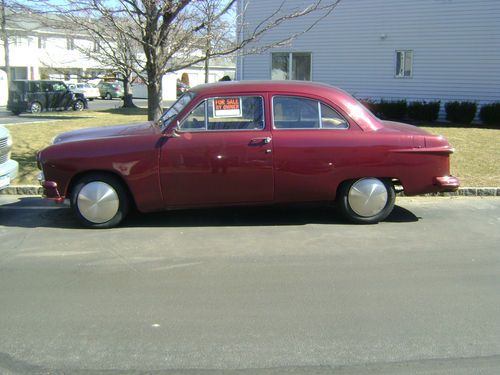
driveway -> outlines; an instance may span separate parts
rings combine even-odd
[[[171,212],[133,216],[123,227],[110,230],[82,230],[66,208],[31,197],[0,196],[0,374],[279,374],[500,374],[500,251],[500,198],[398,198],[398,205],[386,223],[363,226],[346,224],[327,209],[308,207],[247,208]]]

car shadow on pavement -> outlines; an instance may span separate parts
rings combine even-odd
[[[277,226],[319,224],[342,225],[353,225],[347,221],[332,207],[313,205],[292,205],[280,206],[246,207],[236,207],[205,209],[192,209],[143,214],[134,212],[125,220],[121,226],[127,228],[180,227],[204,227],[227,226],[231,227],[244,226]],[[0,225],[7,227],[21,227],[30,228],[45,227],[65,229],[83,229],[67,205],[56,204],[38,197],[24,197],[15,202],[0,205]],[[385,221],[392,223],[402,223],[417,222],[419,218],[403,207],[395,206],[394,210]]]

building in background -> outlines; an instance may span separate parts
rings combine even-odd
[[[398,0],[346,0],[340,2],[337,8],[311,30],[295,39],[288,47],[273,49],[257,55],[239,56],[237,64],[237,80],[285,79],[308,80],[323,82],[342,88],[358,98],[378,100],[383,99],[405,99],[409,101],[440,100],[443,109],[445,101],[468,100],[483,104],[500,100],[500,0],[422,0],[418,1]],[[282,0],[257,1],[239,0],[240,16],[245,27],[242,37],[280,6]],[[284,38],[306,28],[313,22],[315,15],[298,18],[272,30],[258,41],[260,46]],[[284,4],[289,9],[304,6],[304,1],[290,0]]]
[[[8,13],[6,29],[10,39],[9,47],[11,79],[26,79],[30,80],[43,79],[61,80],[74,82],[91,80],[95,82],[102,78],[111,79],[117,76],[112,66],[104,66],[100,63],[87,57],[81,52],[81,48],[90,49],[98,53],[100,46],[88,37],[66,30],[55,29],[46,26],[25,14],[21,15]],[[163,99],[168,100],[176,100],[177,80],[184,73],[188,73],[191,87],[204,82],[204,73],[203,64],[174,73],[168,74],[163,78]],[[227,75],[234,79],[235,65],[233,59],[212,59],[209,71],[209,82],[214,82]],[[133,86],[134,97],[147,97],[147,90],[144,84],[138,81]],[[0,39],[0,69],[5,70],[5,61],[3,43]],[[0,105],[7,100],[0,89]]]

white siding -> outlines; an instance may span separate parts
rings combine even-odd
[[[360,98],[389,99],[405,98],[409,100],[438,99],[444,102],[451,100],[473,100],[482,103],[500,100],[500,0],[343,0],[333,13],[323,20],[310,31],[294,40],[291,46],[244,57],[238,63],[238,75],[239,79],[270,79],[271,51],[299,51],[312,53],[313,79],[340,87]],[[282,0],[246,0],[247,10],[243,21],[250,26],[255,25],[278,7]],[[395,53],[397,49],[413,50],[413,72],[411,78],[395,78]],[[312,17],[304,17],[272,31],[260,41],[261,45],[306,28]],[[288,0],[286,5],[291,7],[308,4],[304,1]]]

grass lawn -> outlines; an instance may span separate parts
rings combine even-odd
[[[12,159],[19,161],[19,173],[17,178],[13,182],[14,185],[38,185],[37,176],[39,171],[36,165],[36,153],[40,150],[51,144],[53,138],[60,133],[76,129],[103,126],[115,125],[147,121],[147,110],[142,108],[136,108],[132,109],[116,109],[101,111],[63,112],[54,112],[37,115],[26,115],[22,117],[32,117],[34,121],[43,118],[49,118],[54,121],[11,125],[6,126],[11,133],[13,140]]]
[[[68,112],[32,115],[33,119],[49,117],[55,121],[27,124],[23,124],[7,126],[12,134],[14,141],[12,157],[20,163],[20,173],[14,183],[19,185],[28,184],[37,184],[36,176],[39,172],[36,166],[36,152],[50,144],[53,138],[61,132],[87,127],[105,126],[146,121],[146,109],[140,108],[136,109],[118,109],[101,111]],[[456,149],[451,159],[451,173],[460,178],[462,186],[476,187],[485,186],[500,187],[500,129],[493,129],[453,127],[439,127],[434,126],[423,127],[430,132],[445,136]]]
[[[422,127],[432,133],[442,135],[447,138],[451,145],[455,148],[455,152],[451,157],[451,173],[459,178],[463,187],[500,187],[500,129],[491,129],[468,127],[433,127]]]

